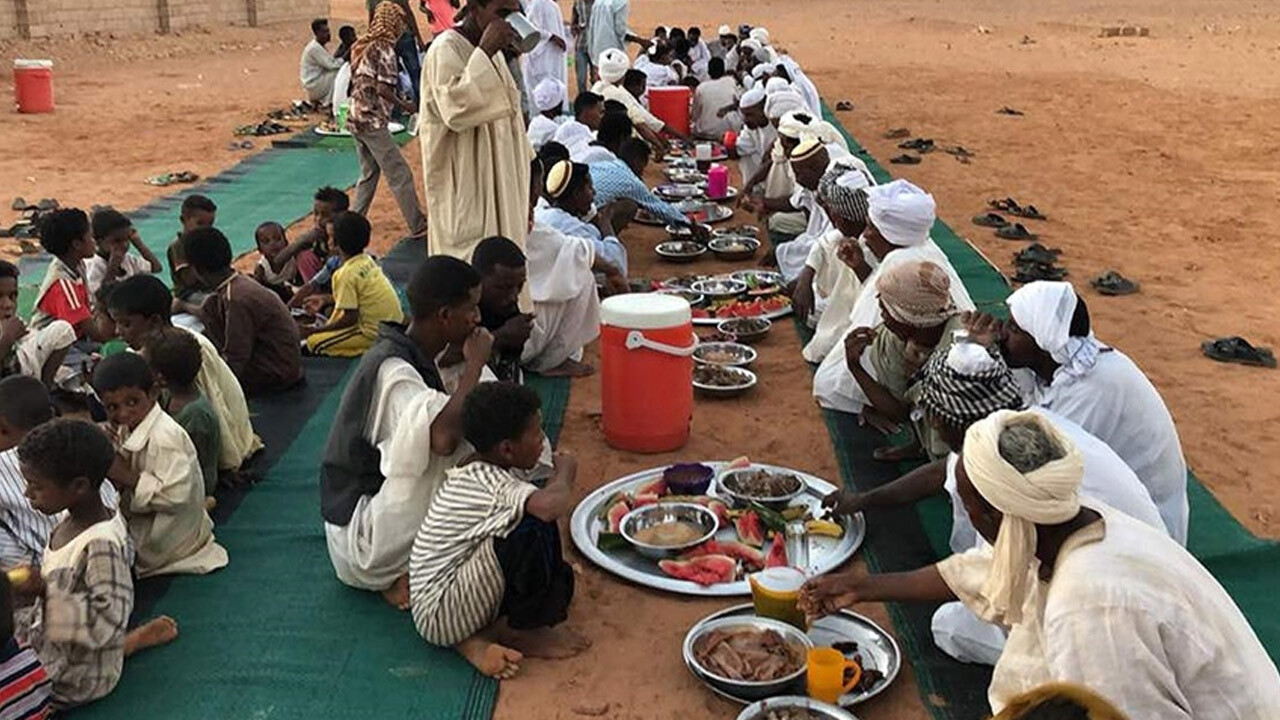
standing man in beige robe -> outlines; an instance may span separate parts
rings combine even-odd
[[[504,18],[521,10],[519,0],[468,0],[461,23],[434,38],[426,57],[422,76],[421,139],[429,222],[429,254],[447,254],[469,262],[475,246],[483,239],[497,234],[511,239],[523,249],[528,226],[529,171],[533,154],[523,121],[520,90],[508,68],[503,52],[512,47],[516,35]]]

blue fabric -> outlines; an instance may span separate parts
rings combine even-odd
[[[327,258],[325,263],[321,269],[313,276],[311,282],[314,288],[321,292],[331,292],[332,286],[332,276],[341,263],[341,258],[336,255],[332,255]]]
[[[557,207],[548,206],[535,209],[535,219],[552,227],[569,236],[586,238],[592,240],[598,257],[617,267],[625,276],[628,272],[627,249],[616,236],[603,237],[599,229]]]
[[[623,198],[633,200],[652,215],[668,223],[688,224],[687,218],[672,205],[655,196],[639,177],[638,178],[627,164],[621,160],[611,160],[604,162],[592,163],[588,165],[596,193],[596,202],[600,205],[605,205]]]

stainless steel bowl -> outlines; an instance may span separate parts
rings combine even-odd
[[[678,240],[660,243],[655,247],[655,251],[661,258],[670,262],[685,263],[692,262],[707,252],[707,248],[690,240]]]
[[[714,278],[695,282],[690,289],[712,299],[734,297],[746,292],[748,286],[744,282],[727,278]]]
[[[635,509],[623,517],[620,527],[620,531],[624,539],[629,543],[642,555],[656,560],[675,556],[683,551],[701,544],[714,537],[718,529],[718,520],[714,512],[700,505],[688,503],[660,503]],[[644,543],[634,538],[634,533],[644,528],[672,521],[682,521],[695,524],[704,531],[698,539],[689,543],[673,546],[661,546]]]
[[[785,284],[785,280],[781,273],[766,270],[754,269],[749,269],[732,272],[729,276],[733,279],[739,280],[751,286],[753,279],[757,286],[762,285],[772,285],[780,288]]]
[[[673,240],[686,240],[694,237],[693,226],[668,224],[663,228]],[[699,226],[704,233],[711,233],[712,229],[710,225],[703,224]]]
[[[705,297],[701,294],[690,290],[671,288],[663,288],[656,291],[659,294],[676,296],[685,299],[691,306],[696,306],[701,304],[705,301]]]
[[[805,710],[812,716],[824,720],[859,720],[856,716],[842,708],[808,697],[796,695],[789,695],[763,699],[748,706],[738,715],[737,720],[767,720],[769,711],[792,709]]]
[[[723,370],[741,378],[741,382],[733,385],[715,385],[702,383],[697,380],[697,370],[695,366],[693,386],[696,390],[705,395],[713,397],[724,398],[737,396],[756,386],[758,379],[757,375],[751,371],[741,367],[725,366],[718,366]]]
[[[758,317],[756,318],[731,318],[718,323],[717,330],[723,333],[734,335],[739,342],[749,344],[759,341],[767,335],[772,326],[772,322],[766,318]],[[749,332],[741,329],[747,320],[763,323],[762,329]]]
[[[743,236],[726,236],[712,239],[708,244],[709,249],[720,259],[727,261],[737,261],[749,259],[755,255],[761,245],[759,240]]]
[[[755,466],[724,471],[718,475],[715,483],[719,494],[730,498],[735,506],[744,506],[754,502],[772,509],[781,509],[787,507],[792,501],[806,491],[806,487],[804,479],[798,475],[794,475],[800,483],[797,489],[793,492],[778,496],[762,496],[752,495],[736,491],[729,486],[726,481],[740,474],[769,469]]]
[[[753,348],[739,343],[729,342],[702,342],[695,348],[693,356],[695,362],[703,364],[712,364],[746,368],[757,359],[757,353]],[[734,355],[734,359],[729,361],[707,359],[704,355],[711,352],[721,352]]]
[[[758,239],[761,231],[758,227],[749,225],[742,226],[727,228],[716,230],[713,234],[717,237],[748,237]]]
[[[696,674],[714,687],[732,695],[751,701],[803,691],[803,681],[807,668],[807,651],[814,647],[812,640],[802,631],[787,623],[763,617],[727,617],[702,621],[689,630],[683,645],[683,653],[686,663]],[[715,630],[728,630],[745,627],[760,630],[773,630],[779,633],[786,641],[800,646],[804,658],[799,669],[781,678],[768,681],[749,681],[735,680],[717,675],[701,665],[694,654],[693,649],[698,639]]]

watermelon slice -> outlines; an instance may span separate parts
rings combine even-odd
[[[764,568],[783,567],[788,566],[788,561],[785,542],[785,539],[782,533],[776,533],[774,536],[764,561]]]
[[[764,530],[759,515],[753,511],[749,510],[742,513],[734,522],[735,530],[741,542],[754,547],[764,547]]]
[[[645,492],[647,493],[640,493],[635,496],[632,506],[632,509],[636,509],[647,506],[657,504],[659,501],[659,495]]]
[[[710,555],[724,555],[742,561],[744,565],[751,569],[762,569],[765,565],[765,554],[760,550],[738,542],[710,540],[683,553],[679,558],[683,560]]]
[[[731,523],[731,519],[729,515],[729,507],[724,503],[715,499],[709,499],[705,506],[715,513],[721,527],[728,527]]]
[[[666,481],[660,476],[657,479],[643,486],[636,490],[637,497],[641,495],[650,495],[661,496],[667,493],[667,488]]]
[[[659,561],[658,566],[665,574],[679,579],[691,581],[703,586],[707,586],[734,581],[737,574],[737,563],[732,557],[714,554],[691,558],[687,560],[675,560],[667,559]]]
[[[746,456],[740,456],[727,464],[721,471],[726,471],[735,470],[748,468],[752,465],[750,459]]]
[[[609,533],[620,533],[623,519],[631,509],[625,502],[619,500],[609,507],[606,515]]]

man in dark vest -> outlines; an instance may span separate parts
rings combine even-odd
[[[329,554],[339,580],[351,586],[379,592],[400,610],[409,608],[408,565],[412,544],[436,488],[469,449],[462,437],[461,410],[465,397],[476,387],[490,355],[493,339],[479,324],[480,275],[468,264],[450,256],[434,256],[424,261],[405,288],[411,316],[407,326],[384,323],[376,343],[366,352],[345,390],[326,444],[321,472],[321,501]],[[456,386],[445,382],[435,360],[451,346],[453,358],[461,346],[462,370],[444,368],[446,376],[457,376]]]

